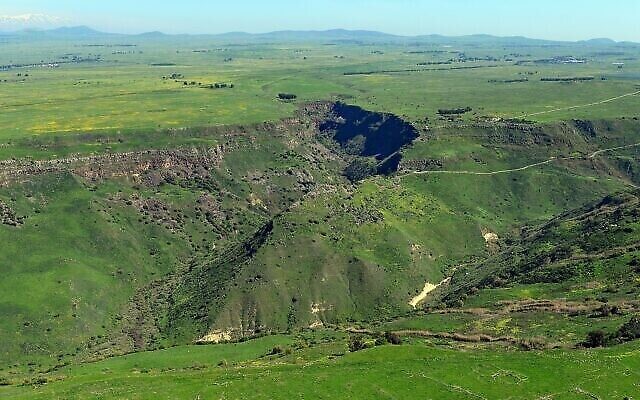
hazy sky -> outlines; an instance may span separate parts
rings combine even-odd
[[[158,30],[170,33],[218,33],[232,31],[261,32],[290,29],[302,30],[311,29],[316,30],[336,28],[377,30],[392,33],[412,35],[437,33],[447,35],[483,33],[498,35],[520,35],[538,38],[572,40],[602,37],[640,42],[640,0],[221,0],[182,0],[178,1],[150,0],[22,0],[16,1],[0,0],[0,29],[20,27],[47,27],[63,25],[87,25],[104,31],[135,33]]]

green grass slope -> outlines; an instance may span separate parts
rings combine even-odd
[[[579,299],[590,286],[589,295],[593,297],[602,296],[613,299],[636,299],[638,287],[638,224],[638,191],[609,196],[583,208],[562,214],[542,226],[523,230],[521,238],[498,254],[479,264],[459,269],[454,275],[450,286],[443,290],[443,300],[450,302],[482,287],[497,287],[513,284],[549,284],[547,290],[558,287],[553,291],[563,293],[568,297]]]
[[[372,321],[405,314],[412,309],[408,302],[421,291],[426,282],[438,283],[459,265],[494,254],[501,242],[488,243],[484,237],[488,232],[509,241],[521,225],[545,221],[574,207],[628,187],[632,178],[605,157],[588,158],[597,149],[631,140],[637,125],[620,121],[619,125],[629,128],[618,132],[611,123],[608,130],[598,124],[597,139],[585,139],[584,133],[573,126],[562,125],[534,126],[523,129],[504,126],[504,133],[496,135],[496,129],[478,127],[467,135],[454,135],[445,130],[421,139],[403,152],[407,168],[414,160],[440,158],[445,161],[443,169],[484,172],[514,168],[567,154],[569,159],[524,170],[489,175],[461,174],[416,174],[402,170],[393,178],[375,177],[354,186],[330,185],[310,194],[295,208],[275,219],[271,237],[246,264],[235,280],[227,302],[212,327],[212,331],[236,337],[265,331],[283,331],[303,327],[353,323],[357,321]],[[455,158],[449,158],[446,148],[457,152]],[[539,136],[547,136],[547,141],[536,141]]]
[[[128,356],[83,366],[64,368],[32,385],[21,387],[0,388],[0,394],[7,399],[56,399],[95,398],[166,399],[219,398],[289,399],[294,397],[367,399],[374,398],[413,399],[416,395],[434,399],[537,399],[543,397],[570,399],[596,398],[609,399],[633,398],[639,394],[636,371],[640,368],[637,345],[597,351],[577,351],[521,352],[477,349],[473,351],[441,348],[423,343],[406,344],[401,346],[386,346],[345,354],[346,344],[319,344],[306,347],[288,338],[266,338],[236,345],[185,347]],[[269,355],[276,345],[291,349],[285,353]]]
[[[518,121],[475,122],[455,121],[429,129],[418,126],[420,137],[401,144],[399,170],[387,176],[372,176],[354,185],[343,175],[349,162],[399,150],[376,149],[375,134],[388,134],[377,122],[391,118],[395,125],[402,120],[351,109],[368,116],[359,128],[369,147],[366,152],[350,152],[352,135],[343,146],[318,128],[327,119],[325,103],[312,103],[299,110],[295,117],[270,124],[152,132],[130,141],[126,136],[86,135],[58,141],[42,137],[22,146],[39,146],[38,161],[27,158],[5,161],[0,191],[3,224],[0,233],[8,245],[2,256],[3,273],[0,332],[10,338],[1,345],[2,377],[12,386],[39,373],[73,363],[129,352],[207,341],[228,340],[270,333],[294,332],[308,328],[361,326],[402,331],[402,335],[451,339],[474,340],[475,335],[509,336],[502,341],[514,345],[549,332],[535,324],[536,318],[547,320],[551,336],[566,348],[585,337],[590,321],[585,313],[566,319],[566,314],[513,312],[499,308],[479,317],[463,309],[452,319],[414,309],[408,303],[428,282],[437,283],[461,266],[504,257],[503,263],[477,269],[471,277],[495,277],[497,265],[515,273],[521,267],[503,253],[521,226],[541,222],[629,186],[637,179],[634,140],[639,128],[635,120],[581,121],[547,124]],[[538,289],[541,299],[555,299],[576,288],[523,279],[509,282],[522,286],[488,288],[472,296],[474,290],[456,275],[447,290],[461,288],[455,301],[467,296],[467,307],[488,308],[498,300],[531,300]],[[601,327],[612,333],[628,320],[628,313],[600,320]],[[632,286],[624,284],[617,291],[633,297]],[[538,249],[529,243],[522,247],[523,254]],[[588,268],[605,271],[608,267],[589,264]],[[144,142],[155,137],[162,139],[150,146]],[[49,153],[52,148],[67,158]]]

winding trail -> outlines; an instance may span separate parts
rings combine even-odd
[[[435,170],[419,171],[415,171],[400,175],[398,176],[403,177],[409,175],[437,174],[448,174],[471,175],[495,175],[522,171],[539,166],[547,164],[560,159],[556,157],[553,157],[548,160],[531,164],[518,168],[486,172],[478,172],[462,170],[458,171],[444,170]],[[570,159],[568,158],[559,158],[562,159]]]
[[[544,161],[533,163],[517,168],[483,172],[478,172],[462,170],[457,171],[453,170],[438,170],[412,171],[397,176],[400,178],[412,175],[441,174],[466,175],[488,176],[518,172],[552,163],[556,161],[565,160],[586,160],[593,159],[602,154],[609,152],[636,147],[640,147],[640,141],[639,143],[603,149],[594,152],[586,156],[581,157],[577,156],[571,157],[552,157]]]
[[[568,111],[576,109],[583,108],[600,105],[622,99],[631,96],[640,95],[640,90],[628,93],[618,96],[587,104],[567,107],[558,108],[550,110],[532,113],[522,115],[517,118],[524,118],[534,116],[542,115],[555,112],[564,111]]]
[[[592,159],[599,155],[604,153],[618,150],[631,148],[636,147],[640,147],[640,143],[637,143],[633,144],[622,146],[612,148],[604,149],[596,151],[588,156],[589,159]]]

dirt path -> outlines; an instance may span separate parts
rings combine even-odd
[[[534,116],[542,115],[555,112],[562,111],[568,111],[576,109],[589,107],[603,104],[615,101],[624,98],[632,96],[639,95],[640,91],[634,91],[636,92],[627,93],[622,95],[591,103],[587,104],[567,107],[558,108],[550,110],[532,113],[522,115],[517,118],[524,118]]]
[[[589,155],[588,158],[592,159],[599,155],[604,153],[618,150],[631,148],[640,146],[640,143],[637,143],[633,144],[622,146],[611,148],[599,150]]]
[[[439,174],[468,175],[488,176],[495,175],[518,172],[552,163],[561,160],[580,160],[593,159],[602,154],[608,152],[625,149],[636,147],[640,147],[640,143],[635,143],[633,144],[603,149],[594,152],[585,157],[552,157],[547,160],[526,165],[522,167],[516,168],[485,172],[478,172],[462,170],[458,171],[450,170],[437,170],[417,171],[413,171],[398,175],[399,178],[412,175]],[[635,185],[631,184],[631,186],[636,187]]]
[[[415,310],[418,304],[425,300],[429,293],[430,293],[436,289],[440,286],[446,284],[450,282],[451,278],[447,278],[436,285],[429,282],[426,282],[424,287],[421,293],[414,297],[409,303]]]
[[[434,174],[448,174],[471,175],[495,175],[522,171],[539,166],[543,165],[548,164],[557,160],[559,158],[553,157],[548,160],[527,165],[519,168],[509,169],[487,172],[461,171],[440,170],[420,171],[414,171],[399,176],[401,177],[411,175]]]

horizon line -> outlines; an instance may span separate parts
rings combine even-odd
[[[408,39],[429,37],[458,38],[478,37],[482,36],[501,39],[523,39],[539,41],[553,42],[576,43],[603,40],[610,41],[614,43],[627,43],[640,44],[640,41],[622,40],[616,40],[609,37],[593,37],[586,39],[571,40],[563,39],[546,39],[531,37],[523,35],[509,35],[505,36],[486,33],[479,33],[455,35],[447,35],[435,33],[427,33],[411,35],[403,34],[390,33],[383,31],[364,29],[353,29],[339,28],[317,29],[302,30],[298,29],[279,29],[275,30],[258,32],[238,31],[229,31],[214,33],[169,33],[159,30],[145,31],[137,33],[130,33],[107,31],[100,30],[87,25],[67,25],[53,28],[26,28],[18,30],[4,30],[0,29],[0,33],[9,34],[32,33],[52,33],[59,31],[78,29],[84,29],[96,34],[128,36],[140,36],[152,34],[160,34],[166,36],[221,36],[234,34],[238,35],[261,36],[279,33],[326,33],[331,32],[360,33],[369,33],[382,35],[391,37]]]

